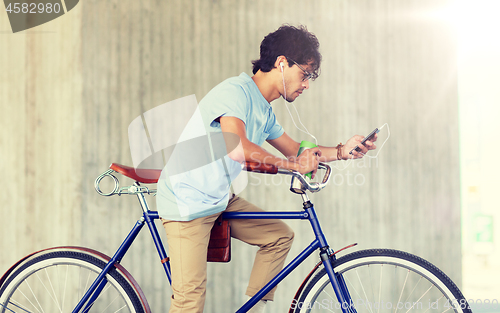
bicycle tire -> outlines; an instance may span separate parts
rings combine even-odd
[[[435,266],[420,257],[401,251],[386,249],[374,249],[354,252],[332,261],[334,272],[342,275],[352,299],[351,303],[357,313],[374,313],[389,312],[393,313],[418,312],[444,312],[452,310],[458,313],[471,313],[470,307],[460,291],[450,278]],[[325,269],[323,266],[312,278],[300,294],[292,302],[289,312],[314,312],[321,311],[342,312]]]
[[[0,313],[9,312],[72,312],[89,287],[105,266],[109,258],[97,252],[82,248],[54,248],[35,254],[20,262],[5,280],[0,289]],[[107,284],[88,312],[121,312],[142,313],[149,312],[149,306],[136,282],[122,266],[118,264],[106,274]]]

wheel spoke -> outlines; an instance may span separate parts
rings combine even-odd
[[[0,303],[0,307],[2,307],[7,310],[11,312],[16,313],[3,304]],[[15,304],[11,302],[7,302],[9,303],[15,306]]]
[[[114,312],[115,313],[120,311],[126,307],[127,306],[123,306],[123,307]]]
[[[31,313],[31,311],[30,311],[26,308],[24,308],[21,304],[17,303],[14,302],[18,302],[13,300],[12,300],[10,301],[9,302],[9,303],[18,308],[26,312]],[[5,306],[3,307],[10,311],[14,313],[15,313],[15,312]]]
[[[367,296],[365,290],[364,286],[361,280],[359,275],[358,270],[356,270],[356,274],[358,278],[358,280],[360,284],[364,295],[366,300],[366,305],[369,309],[370,312],[373,313],[371,309],[371,306]]]
[[[55,303],[57,304],[57,302],[52,295],[46,286],[41,279],[37,271],[36,275],[38,279],[46,291],[49,296],[54,302]],[[46,268],[44,270],[46,273]],[[42,310],[43,312],[43,307]]]
[[[371,267],[369,263],[367,266],[368,273],[369,275],[369,279],[371,290],[371,299],[375,300],[374,290],[373,286],[374,280],[372,277],[372,270],[371,272],[372,265]]]
[[[337,298],[332,296],[331,294],[326,291],[324,291],[325,295],[326,293],[328,297],[333,300],[337,300]]]
[[[346,278],[348,282],[351,286],[353,290],[354,288],[354,290],[358,297],[359,298],[361,299],[361,297],[359,293],[350,280],[346,277],[344,277],[345,280]]]
[[[81,283],[81,272],[82,268],[80,267],[79,268],[78,288],[79,290],[78,294],[78,298],[77,300],[82,298],[84,294],[85,291],[84,291],[81,293],[80,294],[81,288],[80,289]],[[79,301],[75,302],[78,303],[78,302]]]
[[[440,298],[439,298],[434,302],[430,302],[430,299],[429,302],[429,306],[427,310],[422,313],[425,313],[431,309],[431,303],[439,303],[439,300],[445,296],[443,295],[442,294]]]
[[[451,309],[451,305],[449,308],[442,312],[440,313],[444,313]]]
[[[421,276],[417,283],[415,285],[408,297],[405,300],[405,302],[408,302],[408,300],[411,296],[417,287],[420,283],[423,277]]]
[[[26,283],[31,292],[31,293],[38,304],[40,308],[41,311],[44,312],[43,309],[40,304],[37,298],[28,282],[26,280]],[[31,303],[31,301],[25,296],[28,301],[32,304],[37,311],[40,312],[33,303]]]
[[[114,301],[111,301],[107,307],[102,311],[100,312],[102,313],[106,311],[111,305],[112,304],[115,302],[118,297],[114,297],[116,298],[112,300]]]
[[[62,303],[62,307],[64,308],[64,304],[66,296],[67,285],[68,275],[69,265],[66,265],[66,270],[64,286],[63,291]]]
[[[51,288],[54,295],[54,298],[53,298],[56,303],[56,304],[59,309],[60,313],[63,313],[59,303],[57,300],[57,296],[53,287],[52,282],[48,274],[47,269],[45,269],[45,272]],[[49,294],[50,296],[50,293]]]
[[[86,292],[88,288],[87,287],[89,283],[91,272],[89,271],[88,273],[86,282],[84,288],[83,287],[84,292]]]
[[[401,300],[402,295],[406,285],[410,271],[408,269],[403,286],[401,290],[401,292],[397,303],[399,304]],[[397,311],[398,306],[396,304],[396,307],[394,313],[398,312]]]
[[[408,310],[405,312],[408,313],[415,305],[415,303],[418,303],[425,295],[426,294],[434,287],[434,285],[430,285],[432,286],[428,288],[430,289],[426,289],[428,290],[423,294],[422,295],[418,300],[413,303],[412,307]]]
[[[382,282],[384,264],[381,264],[380,277],[379,293],[378,302],[380,305],[381,301],[382,284]],[[377,313],[379,313],[380,309],[381,306],[379,305],[377,309]]]
[[[101,296],[106,294],[106,292],[112,287],[108,284],[101,292],[100,294]],[[92,307],[95,303],[99,298],[98,296],[98,298],[94,300],[94,301],[91,305]],[[116,298],[107,306],[109,307],[116,299]],[[104,310],[105,310],[108,308],[106,307]]]

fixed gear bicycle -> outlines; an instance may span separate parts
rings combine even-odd
[[[260,173],[292,175],[291,191],[302,196],[304,210],[287,212],[223,213],[223,218],[229,219],[244,218],[272,218],[309,220],[316,239],[253,297],[236,312],[246,312],[268,292],[278,284],[304,260],[315,251],[320,250],[320,260],[298,289],[290,304],[289,313],[322,311],[348,313],[411,312],[442,312],[471,313],[469,305],[456,285],[438,268],[421,258],[404,252],[388,249],[376,249],[357,251],[338,258],[330,248],[323,234],[313,206],[308,197],[307,192],[318,192],[327,186],[332,168],[320,162],[319,169],[326,170],[322,182],[309,182],[298,172],[280,169],[271,165],[246,162],[245,170]],[[149,210],[145,195],[153,195],[157,192],[140,184],[157,183],[161,170],[136,169],[115,163],[95,180],[96,192],[104,196],[121,195],[136,195],[140,203],[143,213],[114,255],[110,257],[91,249],[80,247],[59,247],[47,249],[30,254],[17,262],[0,278],[0,312],[40,312],[151,312],[146,297],[133,277],[119,263],[144,225],[148,226],[169,282],[171,278],[169,261],[154,222],[159,217],[157,212]],[[100,181],[106,177],[112,178],[115,184],[114,189],[107,193],[100,190]],[[135,180],[133,185],[120,188],[116,172]]]

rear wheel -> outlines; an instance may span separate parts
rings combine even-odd
[[[72,312],[80,300],[105,266],[106,262],[96,256],[86,252],[69,249],[61,249],[56,251],[49,251],[29,258],[12,272],[0,289],[0,312],[30,312],[45,313],[51,312],[58,313]],[[99,296],[94,302],[88,312],[134,312],[141,313],[146,311],[147,302],[141,298],[141,293],[127,275],[114,267],[106,276],[107,283]]]
[[[340,258],[332,263],[335,272],[341,275],[351,297],[353,306],[358,313],[378,313],[382,312],[401,313],[415,312],[440,313],[444,312],[471,313],[470,307],[458,288],[445,274],[432,264],[418,257],[401,251],[381,249],[354,252]],[[325,269],[323,268],[312,278],[298,298],[292,302],[291,312],[342,312]]]

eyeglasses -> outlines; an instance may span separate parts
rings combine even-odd
[[[301,69],[304,73],[304,77],[302,79],[303,82],[307,81],[311,79],[315,80],[318,76],[316,73],[310,73],[306,70],[300,65],[295,61],[292,59],[288,57],[286,57],[287,59],[291,61]]]

